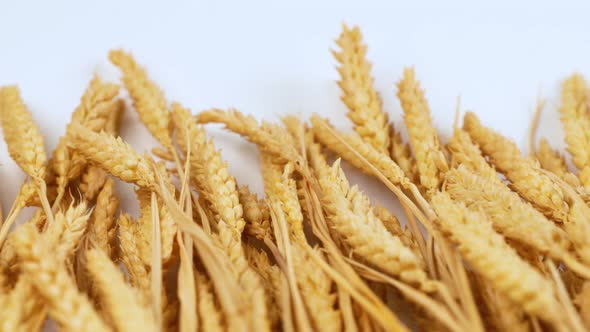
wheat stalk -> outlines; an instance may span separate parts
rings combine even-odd
[[[382,103],[379,96],[373,87],[373,79],[370,74],[371,66],[366,59],[367,46],[363,43],[360,29],[356,26],[351,29],[343,25],[342,32],[336,42],[341,51],[332,51],[333,56],[341,64],[337,69],[340,75],[340,80],[338,84],[342,91],[341,99],[350,111],[346,114],[355,125],[354,129],[364,141],[380,152],[387,153],[390,143],[388,117],[382,110]]]
[[[204,331],[221,332],[225,330],[219,305],[215,302],[215,298],[210,279],[202,273],[196,270],[194,274],[195,278],[195,283],[197,286],[198,310],[199,320],[201,324],[200,328]]]
[[[137,198],[140,208],[140,216],[137,221],[139,232],[136,242],[142,262],[147,265],[151,264],[152,254],[152,244],[151,240],[152,232],[152,220],[151,191],[148,189],[141,188],[136,191]],[[168,208],[158,200],[158,216],[160,224],[161,244],[161,256],[163,265],[168,263],[173,257],[172,253],[174,248],[174,238],[177,231],[177,227]]]

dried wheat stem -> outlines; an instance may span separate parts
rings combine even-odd
[[[342,32],[336,42],[341,51],[333,51],[332,53],[341,66],[337,68],[340,75],[339,85],[342,91],[341,99],[350,111],[346,114],[355,125],[354,129],[365,142],[369,143],[372,147],[381,152],[388,153],[390,142],[388,117],[382,110],[382,103],[379,96],[373,87],[373,79],[370,73],[372,67],[366,59],[367,46],[363,43],[360,29],[356,26],[350,29],[344,24]]]
[[[179,248],[180,262],[177,287],[178,287],[177,292],[180,303],[180,326],[179,331],[184,332],[195,331],[198,325],[196,313],[197,312],[195,280],[192,257],[189,257],[190,252],[186,246],[180,232],[178,232],[176,237]]]
[[[546,263],[552,277],[557,290],[557,294],[560,301],[565,314],[566,321],[564,325],[568,324],[572,331],[583,332],[587,330],[584,327],[581,319],[575,309],[562,281],[553,261],[549,260]],[[565,326],[561,329],[565,330]]]

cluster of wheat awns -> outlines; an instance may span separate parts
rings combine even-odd
[[[432,123],[428,102],[413,69],[406,69],[396,88],[409,138],[408,144],[391,124],[374,87],[359,28],[344,27],[333,53],[339,67],[341,95],[356,133],[341,133],[318,115],[306,122],[296,116],[284,116],[279,123],[260,122],[235,110],[210,109],[195,115],[178,103],[171,103],[131,55],[117,49],[109,54],[110,61],[122,71],[122,83],[132,103],[124,103],[119,86],[93,77],[54,152],[47,157],[42,136],[14,85],[0,88],[0,120],[10,155],[28,176],[0,227],[0,331],[38,331],[50,320],[66,331],[346,331],[583,331],[590,328],[590,183],[590,122],[588,85],[580,75],[573,75],[563,83],[559,110],[576,173],[569,171],[564,158],[543,140],[537,145],[531,129],[530,154],[525,157],[511,140],[482,125],[474,114],[466,113],[461,128],[456,121],[448,144],[442,144]],[[217,122],[258,146],[266,196],[261,198],[236,182],[202,125]],[[368,197],[348,181],[339,158],[381,181],[401,203],[406,224],[381,206],[372,205]],[[138,154],[117,135],[119,119],[126,107],[132,108],[159,144],[148,154]],[[119,200],[114,189],[114,177],[135,186],[140,209],[138,218],[119,211]],[[37,207],[31,219],[17,226],[14,221],[25,207]],[[329,165],[324,148],[337,158]]]

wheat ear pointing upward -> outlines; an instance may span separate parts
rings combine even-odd
[[[338,70],[340,77],[338,84],[342,91],[341,99],[350,111],[346,114],[355,125],[354,129],[363,139],[377,150],[386,153],[389,149],[390,141],[388,119],[387,115],[382,111],[382,103],[379,96],[373,87],[373,79],[370,74],[371,66],[366,59],[367,46],[363,44],[360,29],[356,26],[351,29],[343,25],[342,33],[336,41],[341,50],[332,52],[335,58],[340,64]]]

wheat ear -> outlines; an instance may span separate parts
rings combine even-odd
[[[454,165],[461,165],[466,168],[484,178],[500,183],[500,181],[494,168],[486,161],[477,145],[473,143],[468,133],[464,130],[459,128],[455,128],[452,136],[446,148],[451,152],[453,166]]]
[[[439,217],[438,224],[442,231],[446,234],[458,245],[457,249],[474,270],[492,283],[493,287],[502,292],[515,303],[523,307],[526,312],[552,323],[558,323],[561,318],[560,308],[555,297],[553,285],[536,270],[520,258],[516,252],[504,241],[503,237],[494,231],[491,223],[484,214],[477,211],[468,210],[463,204],[454,202],[448,194],[439,192],[431,198],[432,205]]]
[[[114,189],[114,181],[109,178],[106,181],[97,198],[96,204],[89,223],[88,235],[91,241],[96,247],[101,249],[110,257],[112,257],[113,253],[112,243],[116,233],[115,224],[116,213],[119,206],[119,200],[115,194]]]
[[[149,189],[141,188],[136,191],[137,198],[139,202],[140,210],[140,216],[137,221],[138,222],[139,236],[136,241],[140,256],[145,265],[149,265],[152,258],[152,244],[151,240],[152,232],[152,221],[151,192]],[[177,231],[177,227],[167,207],[158,200],[158,211],[160,224],[161,244],[161,256],[163,265],[167,263],[173,258],[172,254],[174,247],[174,238]]]
[[[244,232],[250,236],[262,241],[266,239],[272,239],[273,235],[270,222],[270,212],[267,206],[263,200],[258,200],[257,196],[249,190],[248,186],[241,186],[239,189],[239,199],[244,211],[244,217],[246,224]]]
[[[293,146],[291,137],[285,129],[277,125],[264,122],[259,124],[254,117],[245,115],[236,110],[223,111],[218,109],[214,109],[202,112],[197,115],[197,121],[200,123],[222,123],[230,130],[243,136],[256,145],[262,150],[280,159],[281,162],[291,161],[295,161],[299,159],[299,155]]]
[[[135,240],[140,233],[137,223],[127,215],[121,214],[118,219],[119,239],[119,243],[121,255],[121,259],[127,270],[132,283],[140,291],[143,296],[145,301],[147,301],[150,284],[149,274],[145,265],[141,259],[139,251]]]
[[[428,190],[433,190],[438,188],[441,182],[441,172],[446,171],[446,162],[439,143],[437,134],[432,124],[429,107],[423,91],[415,77],[415,73],[413,68],[405,68],[402,80],[397,84],[398,90],[398,97],[404,112],[404,119],[409,136],[410,143],[415,156],[421,184]]]
[[[354,128],[361,138],[380,152],[387,153],[390,143],[388,117],[382,110],[382,103],[379,96],[373,87],[373,79],[370,73],[372,67],[366,59],[367,46],[363,43],[360,29],[356,26],[351,29],[343,24],[342,33],[336,41],[341,50],[332,52],[334,57],[339,63],[338,71],[340,75],[339,85],[342,91],[341,99],[350,111],[346,114],[355,124]]]
[[[79,125],[72,125],[72,147],[98,166],[115,176],[126,182],[133,183],[141,187],[153,187],[155,184],[155,178],[147,160],[143,157],[135,152],[132,148],[120,138],[117,138],[104,132],[99,133],[95,133],[90,130]]]
[[[87,267],[100,293],[100,299],[103,304],[102,307],[108,311],[118,331],[123,331],[127,332],[136,331],[157,331],[156,325],[148,308],[144,306],[138,298],[137,292],[132,288],[126,284],[124,277],[122,273],[116,265],[110,260],[108,255],[100,249],[91,249],[86,253],[87,257]]]
[[[548,141],[543,137],[539,142],[538,146],[535,152],[535,157],[539,162],[541,167],[546,170],[555,174],[560,178],[572,186],[577,188],[581,186],[578,178],[570,172],[566,163],[565,157],[556,150],[552,149]]]
[[[588,115],[588,108],[590,104],[588,93],[588,84],[580,74],[573,74],[563,83],[561,95],[561,106],[559,109],[565,133],[565,139],[568,146],[567,149],[572,156],[572,160],[580,172],[578,176],[582,184],[586,187],[590,187],[590,132],[590,115]]]
[[[421,260],[414,254],[412,250],[403,245],[399,238],[390,234],[373,212],[366,197],[355,186],[350,187],[346,178],[337,161],[325,175],[318,180],[323,193],[322,200],[327,214],[334,228],[358,256],[390,275],[398,277],[402,280],[418,287],[427,292],[435,291],[435,285],[427,276],[421,265]]]
[[[44,144],[44,140],[39,129],[34,122],[31,113],[28,111],[21,98],[19,90],[16,86],[9,86],[0,88],[0,122],[2,126],[4,138],[8,148],[9,154],[27,175],[34,179],[44,179],[46,173],[47,159]]]
[[[472,173],[463,166],[450,170],[445,177],[446,183],[445,190],[453,199],[463,202],[469,207],[480,209],[485,212],[492,222],[495,229],[506,237],[529,246],[543,254],[548,254],[559,257],[565,252],[570,244],[565,233],[553,223],[547,219],[533,207],[524,201],[516,194],[503,184]]]
[[[67,330],[74,331],[110,331],[108,327],[101,319],[90,303],[87,297],[77,290],[73,281],[64,267],[56,256],[45,254],[51,250],[41,238],[32,224],[22,225],[15,240],[18,254],[22,261],[22,268],[27,278],[34,284],[36,289],[46,301],[49,307],[49,313],[57,322]]]
[[[533,204],[542,212],[547,216],[557,221],[563,221],[566,217],[568,208],[562,190],[546,175],[540,172],[540,168],[536,162],[532,159],[522,156],[518,148],[515,143],[490,129],[481,125],[478,118],[472,113],[467,113],[464,118],[464,127],[472,138],[479,146],[484,154],[490,157],[492,162],[512,183],[512,187],[516,191],[525,199]]]
[[[134,106],[141,120],[154,137],[167,149],[172,149],[171,132],[171,123],[166,100],[162,91],[154,82],[150,80],[145,70],[136,61],[131,54],[120,50],[112,50],[109,54],[110,61],[118,67],[123,73],[122,79],[133,101]]]

